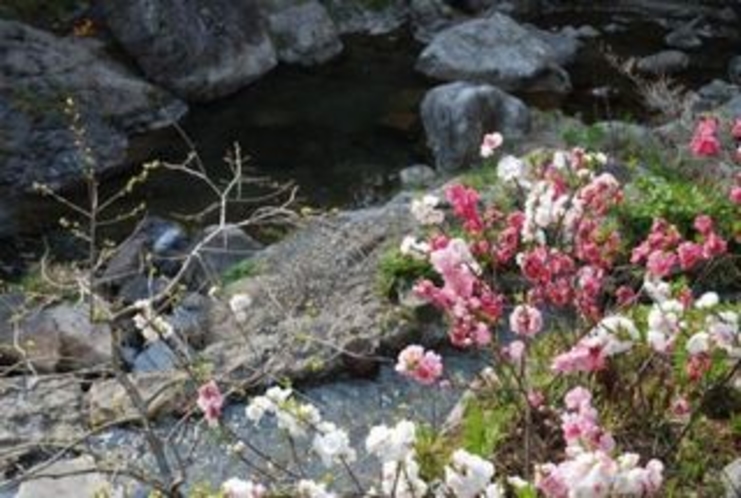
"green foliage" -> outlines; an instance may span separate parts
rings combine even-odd
[[[606,131],[601,127],[594,124],[589,126],[575,126],[566,128],[562,133],[561,137],[568,147],[583,147],[589,150],[601,150],[606,138]]]
[[[379,271],[377,281],[377,287],[380,294],[390,299],[394,298],[398,291],[405,287],[409,287],[418,280],[423,278],[432,279],[437,278],[436,274],[428,261],[417,259],[403,255],[398,248],[392,248],[382,255],[379,262]]]
[[[511,427],[516,415],[515,404],[503,402],[503,400],[489,401],[478,399],[472,399],[467,403],[462,428],[462,447],[470,452],[487,457],[493,454],[498,446],[509,436]]]
[[[444,467],[450,460],[450,456],[454,447],[448,439],[438,431],[426,426],[421,426],[417,429],[415,444],[415,452],[420,469],[420,476],[427,481],[431,481],[444,476]]]
[[[717,189],[706,185],[652,175],[646,175],[636,179],[632,186],[633,190],[628,191],[627,198],[620,209],[619,218],[623,225],[628,244],[636,244],[649,232],[654,219],[660,217],[676,225],[680,231],[686,236],[693,232],[692,225],[696,216],[701,213],[711,216],[716,222],[721,232],[725,234],[730,234],[741,229],[741,222],[733,207]]]
[[[254,259],[246,259],[233,265],[224,271],[222,275],[222,279],[224,286],[240,280],[257,275],[259,272],[259,265]]]

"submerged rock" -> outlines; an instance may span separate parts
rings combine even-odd
[[[166,2],[154,0],[134,0],[122,2],[118,0],[102,0],[101,5],[106,23],[117,39],[150,79],[166,87],[188,101],[206,101],[227,95],[252,82],[272,69],[277,63],[275,48],[265,29],[256,0],[242,0],[238,2],[227,0],[190,0],[182,2]]]
[[[493,84],[505,90],[540,91],[567,93],[572,89],[569,77],[560,64],[572,58],[579,44],[566,35],[544,32],[535,28],[526,28],[503,14],[496,13],[487,18],[469,21],[452,27],[439,33],[424,50],[417,61],[416,69],[431,77],[447,81],[464,80]]]
[[[480,163],[480,145],[484,134],[494,131],[498,131],[508,138],[516,138],[528,132],[530,122],[528,109],[523,102],[491,85],[460,82],[436,87],[428,92],[421,105],[421,114],[427,138],[427,143],[434,153],[436,169],[449,171]]]
[[[168,93],[142,80],[125,67],[111,60],[96,42],[89,40],[61,38],[19,23],[0,20],[0,138],[0,185],[30,190],[34,182],[44,183],[53,189],[61,189],[82,182],[86,168],[94,167],[99,173],[111,170],[123,164],[128,143],[127,134],[159,128],[175,121],[185,113],[187,107]],[[73,128],[73,114],[80,116]]]

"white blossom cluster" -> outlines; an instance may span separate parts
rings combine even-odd
[[[139,312],[133,317],[133,321],[136,328],[141,331],[142,335],[147,342],[153,342],[161,338],[165,339],[171,336],[175,332],[172,326],[167,320],[154,310],[151,300],[138,300],[133,305]]]

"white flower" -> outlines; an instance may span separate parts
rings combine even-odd
[[[350,446],[350,442],[346,430],[338,429],[334,423],[324,422],[318,428],[318,432],[315,436],[312,445],[313,450],[317,453],[325,467],[330,467],[333,463],[342,459],[349,462],[354,460],[356,456],[355,452]]]
[[[685,346],[686,349],[689,354],[694,356],[699,354],[708,352],[710,348],[710,337],[708,333],[704,332],[699,332],[690,337]]]
[[[365,441],[366,448],[369,453],[378,457],[382,462],[397,461],[404,460],[413,450],[416,434],[416,427],[413,422],[406,420],[401,420],[395,427],[391,429],[384,425],[381,425],[372,427]]]
[[[336,494],[327,491],[325,483],[317,483],[314,481],[304,479],[300,481],[297,486],[297,493],[300,498],[336,498]]]
[[[698,309],[709,309],[714,307],[718,305],[720,300],[718,294],[714,292],[705,292],[700,298],[695,301],[694,306]]]
[[[445,483],[456,498],[475,498],[481,493],[485,491],[491,480],[494,475],[494,467],[492,463],[477,456],[469,453],[464,450],[460,449],[453,452],[451,465],[445,467]]]
[[[626,317],[619,315],[614,315],[602,319],[598,325],[590,332],[592,336],[598,338],[605,346],[603,350],[606,355],[609,356],[625,352],[632,348],[633,342],[639,338],[639,333],[633,321]]]
[[[384,497],[389,496],[396,498],[418,498],[426,495],[427,491],[427,484],[419,477],[419,466],[412,455],[408,455],[403,461],[387,461],[383,464],[382,471],[382,481],[381,486]]]
[[[562,170],[566,168],[570,163],[567,152],[563,151],[556,151],[553,155],[552,164],[555,169]]]
[[[440,199],[433,195],[428,194],[419,199],[414,199],[411,203],[411,213],[418,222],[423,225],[436,225],[441,224],[444,220],[444,213],[437,208],[440,203]]]
[[[142,335],[147,342],[153,342],[161,338],[167,338],[174,333],[174,328],[167,320],[160,315],[156,313],[152,306],[151,300],[139,300],[134,303],[134,307],[140,310],[133,318],[134,326],[141,331]]]
[[[222,484],[222,488],[225,498],[261,498],[265,496],[267,492],[266,488],[260,484],[235,478],[231,478]]]
[[[229,305],[231,310],[235,316],[236,320],[241,323],[245,322],[247,318],[246,310],[252,305],[252,298],[247,294],[239,293],[234,295],[230,298]]]
[[[508,155],[501,158],[497,166],[497,177],[504,182],[511,182],[520,183],[524,180],[525,170],[525,165],[523,161],[511,155]]]
[[[428,243],[419,241],[413,236],[406,236],[403,240],[400,246],[400,251],[402,255],[409,256],[419,259],[426,259],[430,251],[430,246]]]
[[[655,303],[660,303],[668,299],[671,294],[671,289],[669,284],[659,279],[653,279],[645,278],[643,287],[647,294]]]
[[[253,398],[249,405],[245,409],[245,416],[255,424],[258,424],[266,413],[272,412],[275,408],[275,404],[265,396],[258,396]]]
[[[292,389],[288,388],[282,388],[279,386],[274,386],[265,391],[265,397],[272,401],[276,405],[282,405],[291,397],[292,393]]]
[[[494,483],[489,485],[486,489],[484,494],[485,498],[506,498],[506,494],[504,488],[499,484]]]
[[[723,349],[732,356],[741,356],[741,337],[739,337],[739,316],[736,312],[730,311],[724,311],[706,318],[706,325],[709,333],[718,346]]]
[[[296,404],[289,407],[287,403],[283,405],[279,405],[276,411],[277,421],[278,428],[285,430],[291,437],[296,438],[304,437],[307,433],[307,429],[316,427],[322,422],[321,415],[315,406],[308,404]]]

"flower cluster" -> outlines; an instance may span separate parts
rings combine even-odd
[[[632,250],[631,263],[636,264],[645,264],[648,274],[655,278],[663,278],[668,276],[678,269],[685,271],[691,270],[699,263],[723,255],[727,250],[727,242],[715,231],[713,219],[705,215],[698,215],[693,224],[699,235],[697,242],[684,240],[675,226],[662,219],[655,220],[647,239]]]
[[[381,496],[394,496],[400,498],[412,498],[425,495],[428,489],[428,484],[419,476],[419,465],[416,460],[414,446],[416,434],[416,426],[412,421],[402,420],[391,428],[384,425],[374,426],[370,431],[365,442],[367,452],[379,459],[382,465]]]
[[[147,342],[153,342],[159,339],[165,339],[171,336],[174,332],[173,326],[160,314],[155,311],[153,304],[151,300],[146,299],[136,301],[132,306],[139,311],[132,319],[136,328],[141,331],[142,335]]]
[[[322,462],[324,466],[329,467],[338,462],[347,462],[352,461],[356,458],[356,454],[350,443],[348,433],[334,424],[323,420],[319,411],[315,406],[307,403],[300,403],[293,398],[293,391],[289,388],[283,388],[276,386],[267,390],[265,395],[254,397],[245,410],[246,417],[255,424],[259,424],[263,417],[267,414],[274,414],[277,420],[277,426],[292,438],[296,439],[308,437],[309,432],[313,432],[312,449]]]
[[[423,347],[418,345],[408,345],[399,355],[395,370],[401,374],[409,377],[424,385],[429,385],[435,383],[442,376],[443,370],[442,360],[441,356],[432,351],[425,351]]]
[[[633,496],[644,497],[657,493],[663,482],[663,464],[658,460],[651,460],[643,467],[638,466],[639,456],[633,453],[626,453],[614,458],[615,442],[611,434],[600,427],[597,413],[593,406],[591,393],[583,387],[576,387],[567,393],[565,400],[567,410],[562,416],[562,431],[565,442],[567,459],[558,465],[551,463],[538,466],[536,470],[536,486],[547,498],[568,498],[580,496],[599,498],[613,496]]]

